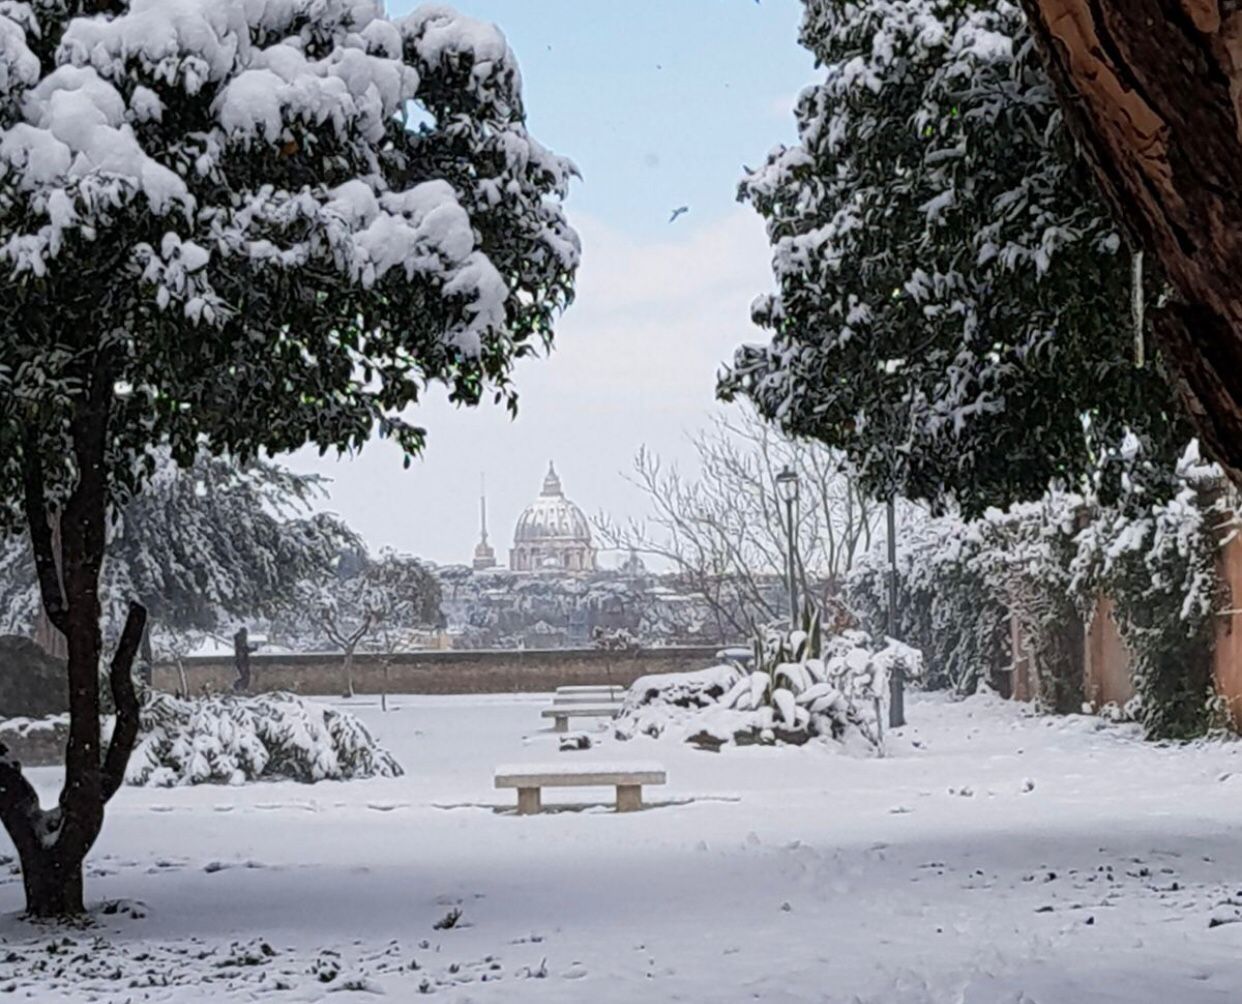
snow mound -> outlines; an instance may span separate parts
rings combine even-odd
[[[251,697],[228,695],[186,700],[163,693],[149,693],[140,711],[140,733],[126,773],[127,784],[164,787],[209,783],[243,784],[249,781],[286,779],[304,782],[398,776],[404,772],[394,758],[374,741],[368,730],[351,714],[286,693],[265,694]]]

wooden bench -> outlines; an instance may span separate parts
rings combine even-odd
[[[546,787],[616,787],[616,808],[618,812],[634,811],[642,808],[642,786],[647,785],[664,785],[667,779],[663,766],[656,763],[642,762],[615,764],[583,764],[571,767],[560,764],[536,764],[506,765],[498,767],[495,774],[495,788],[517,788],[517,811],[520,815],[538,813],[542,807],[541,790]]]
[[[568,721],[570,717],[616,717],[621,705],[617,704],[569,704],[565,705],[555,705],[542,711],[541,716],[545,718],[555,718],[554,731],[559,733],[568,732]]]

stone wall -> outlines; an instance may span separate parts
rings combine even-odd
[[[1242,537],[1234,535],[1222,549],[1220,571],[1224,594],[1215,627],[1213,670],[1217,692],[1227,700],[1236,725],[1242,725],[1242,621],[1239,617],[1242,606]]]
[[[399,654],[391,658],[386,688],[389,693],[444,694],[546,692],[562,685],[609,684],[627,685],[646,674],[693,671],[714,664],[716,647],[666,647],[627,652],[584,650],[425,651]],[[312,695],[336,695],[344,692],[343,658],[338,654],[251,655],[252,691],[280,690]],[[186,676],[191,693],[230,690],[236,676],[231,657],[205,657],[185,660]],[[356,655],[352,679],[357,693],[378,693],[385,688],[384,664],[377,655]],[[170,691],[178,690],[177,670],[169,664],[156,666],[152,680],[157,688]]]
[[[1122,709],[1134,695],[1134,687],[1131,675],[1131,657],[1113,617],[1113,601],[1107,597],[1101,597],[1096,603],[1093,617],[1086,634],[1085,681],[1084,691],[1086,699],[1096,711],[1110,703]]]
[[[1213,672],[1216,692],[1228,701],[1235,724],[1242,724],[1242,536],[1230,539],[1221,550],[1218,568],[1225,594],[1215,623],[1213,651]],[[1086,700],[1096,710],[1109,702],[1122,707],[1135,694],[1131,673],[1131,657],[1113,619],[1113,603],[1108,597],[1101,597],[1097,603],[1092,622],[1086,627],[1084,688]],[[1027,662],[1016,630],[1011,638],[1016,672],[1013,697],[1028,701],[1033,694],[1027,678]]]
[[[64,714],[38,719],[18,717],[0,721],[0,741],[9,756],[25,767],[59,765],[63,763],[68,734],[68,714]]]

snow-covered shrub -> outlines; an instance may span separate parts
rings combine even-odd
[[[972,694],[981,680],[1001,690],[1002,676],[1011,666],[1008,612],[996,564],[997,556],[981,527],[952,516],[903,522],[898,539],[898,623],[887,632],[919,648],[925,659],[925,685],[931,689],[950,689],[959,694]],[[888,582],[888,559],[883,546],[863,554],[845,580],[846,600],[865,630],[877,635],[887,628]]]
[[[891,633],[922,650],[927,661],[927,686],[971,695],[982,682],[1006,693],[1007,675],[1012,668],[1011,625],[1016,619],[1031,666],[1037,701],[1052,710],[1075,711],[1081,702],[1081,619],[1068,591],[1075,526],[1084,501],[1073,494],[1051,492],[1038,502],[1016,505],[1005,511],[990,509],[978,520],[966,521],[954,515],[908,522],[898,537],[898,621]],[[882,546],[862,558],[846,581],[846,596],[866,629],[877,633],[887,622],[888,561]]]
[[[1174,470],[1144,457],[1136,438],[1128,437],[1107,462],[1122,464],[1120,497],[1105,502],[1097,490],[1081,495],[1051,490],[1042,500],[989,511],[971,522],[950,515],[905,526],[898,539],[899,617],[896,633],[927,653],[929,684],[969,693],[989,674],[1001,679],[1012,663],[1010,624],[1017,626],[1038,703],[1051,711],[1077,711],[1082,702],[1084,627],[1102,595],[1113,600],[1114,620],[1130,655],[1136,698],[1119,711],[1142,723],[1151,738],[1185,738],[1223,723],[1224,704],[1212,694],[1213,613],[1219,608],[1219,550],[1234,515],[1219,468],[1202,463],[1193,443]],[[847,597],[866,628],[886,623],[886,558],[878,551],[862,560],[846,582]]]
[[[1141,484],[1135,483],[1128,497],[1099,512],[1078,536],[1072,564],[1072,588],[1080,604],[1088,610],[1101,594],[1113,599],[1113,618],[1130,654],[1135,697],[1126,705],[1125,714],[1141,723],[1151,738],[1190,738],[1224,723],[1225,705],[1214,695],[1212,683],[1213,617],[1219,606],[1220,579],[1217,564],[1224,531],[1233,515],[1220,469],[1199,459],[1197,444],[1190,444],[1175,471],[1180,487],[1168,501],[1146,502]]]
[[[127,784],[165,786],[211,783],[241,784],[247,781],[285,779],[307,782],[401,775],[402,770],[393,757],[377,744],[366,728],[353,715],[284,692],[254,696],[213,696],[189,700],[158,692],[149,692],[141,708],[139,737],[126,774]]]
[[[738,663],[730,661],[702,670],[680,673],[653,674],[641,677],[630,686],[623,703],[624,711],[651,705],[687,708],[700,708],[715,704],[731,690],[744,671]]]
[[[732,662],[695,673],[645,677],[631,688],[615,728],[620,739],[639,734],[658,736],[674,725],[685,740],[713,748],[728,743],[746,744],[803,743],[818,736],[849,744],[857,740],[865,748],[878,749],[882,739],[881,715],[891,673],[899,671],[913,678],[922,674],[922,654],[902,643],[890,639],[878,646],[864,631],[851,630],[822,639],[817,616],[810,618],[806,630],[793,632],[769,631],[756,644],[756,653],[750,670]]]

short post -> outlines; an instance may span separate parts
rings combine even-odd
[[[538,814],[541,810],[541,788],[518,788],[518,804],[517,811],[519,815]]]
[[[641,785],[616,785],[616,808],[618,812],[636,811],[642,809],[642,792]]]
[[[554,720],[554,731],[557,733],[566,733],[568,730],[568,716],[564,715],[556,716]]]

